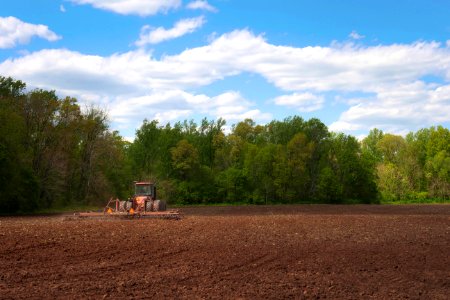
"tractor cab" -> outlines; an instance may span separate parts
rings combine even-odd
[[[150,182],[135,182],[135,196],[147,196],[153,199],[156,199],[156,187],[154,183]]]
[[[166,211],[166,202],[162,200],[157,200],[156,189],[156,185],[152,182],[134,182],[135,188],[135,192],[134,196],[130,201],[127,207],[129,207],[138,212],[162,211]],[[130,211],[130,209],[126,208],[126,211]]]

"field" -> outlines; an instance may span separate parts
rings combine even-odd
[[[182,220],[73,220],[65,216],[15,217],[0,217],[0,298],[59,298],[63,299],[96,298],[234,298],[244,299],[273,298],[386,299],[407,298],[448,299],[450,292],[450,205],[390,206],[354,206],[304,205],[298,206],[189,207],[182,209],[184,216]]]

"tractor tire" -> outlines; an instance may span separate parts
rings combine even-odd
[[[160,210],[160,200],[154,200],[153,204],[152,211],[155,211],[156,212]]]
[[[132,208],[132,206],[133,202],[131,201],[126,201],[125,206],[125,210],[128,211]]]
[[[119,204],[119,212],[125,212],[126,210],[126,205],[127,201],[120,201]]]
[[[165,211],[167,210],[167,206],[166,201],[162,200],[160,200],[159,209],[161,211]]]
[[[153,204],[153,211],[165,211],[166,209],[166,202],[162,200],[155,200]]]
[[[146,201],[145,207],[145,211],[147,212],[151,212],[153,207],[153,202],[151,199],[150,201]]]

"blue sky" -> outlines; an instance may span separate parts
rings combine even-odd
[[[224,117],[229,125],[249,117],[261,124],[297,114],[305,118],[318,117],[332,130],[363,136],[373,127],[400,134],[438,124],[450,127],[450,2],[442,0],[420,1],[328,1],[146,0],[41,0],[3,1],[0,11],[0,74],[23,80],[32,88],[54,89],[62,96],[74,96],[84,105],[93,105],[106,109],[110,116],[112,128],[131,140],[143,119],[159,119],[162,124],[179,120]]]

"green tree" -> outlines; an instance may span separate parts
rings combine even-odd
[[[18,98],[22,97],[24,95],[24,91],[26,87],[25,83],[19,80],[16,80],[10,77],[6,77],[0,76],[0,101],[13,101]]]
[[[276,145],[270,144],[263,146],[258,146],[250,144],[246,152],[244,166],[244,171],[248,180],[250,189],[249,192],[252,193],[252,200],[257,203],[263,202],[267,204],[268,201],[275,199],[275,191],[273,169],[276,152]]]
[[[277,145],[275,151],[275,160],[273,164],[274,183],[276,196],[276,199],[282,202],[286,202],[295,198],[294,192],[290,190],[291,182],[291,168],[289,168],[288,156],[287,153],[286,146],[281,145]]]
[[[388,162],[389,163],[379,164],[377,168],[378,180],[378,187],[382,198],[386,201],[397,201],[402,199],[406,199],[409,195],[411,188],[407,179],[397,166],[392,163]]]
[[[193,173],[199,168],[200,164],[199,160],[199,156],[196,148],[186,140],[184,139],[178,142],[177,146],[171,149],[172,160],[174,169],[177,172],[180,179],[185,180],[189,179],[193,177]]]
[[[250,142],[250,143],[254,142],[256,137],[255,132],[255,122],[251,119],[245,119],[244,121],[240,122],[233,126],[232,131],[234,135],[239,137],[244,141]]]
[[[450,155],[446,150],[442,150],[427,161],[427,177],[429,181],[429,190],[430,196],[441,199],[450,199]]]
[[[287,147],[287,165],[289,169],[290,177],[289,181],[290,183],[290,187],[293,191],[295,196],[301,199],[307,198],[309,190],[308,187],[309,187],[310,173],[308,172],[307,165],[312,156],[315,149],[315,144],[309,141],[304,133],[298,133],[288,142]]]
[[[158,127],[158,121],[154,120],[150,122],[144,119],[143,125],[136,132],[136,137],[131,150],[130,149],[134,162],[134,167],[139,178],[152,177],[158,174],[158,165],[161,160],[161,154],[165,150],[161,147],[162,129]]]
[[[240,202],[246,200],[248,191],[247,188],[247,182],[246,177],[243,170],[235,167],[231,167],[219,173],[216,179],[216,183],[219,189],[219,194],[223,196],[225,201],[234,202],[238,201]]]
[[[0,103],[0,196],[0,212],[4,212],[13,213],[19,211],[29,211],[37,208],[39,204],[38,186],[26,153],[23,145],[25,140],[25,123],[22,117],[7,107]]]
[[[406,148],[406,143],[403,137],[396,135],[389,134],[385,134],[377,143],[377,148],[382,157],[383,161],[389,163],[398,164],[401,156],[401,152]]]
[[[383,155],[378,146],[378,143],[383,139],[384,135],[383,131],[376,128],[375,128],[371,130],[370,131],[367,137],[363,139],[362,144],[362,151],[371,158],[374,162],[375,163],[379,163],[383,160]]]
[[[335,201],[350,200],[368,203],[376,200],[377,196],[377,191],[372,170],[362,154],[361,148],[359,143],[354,137],[341,134],[339,134],[332,137],[332,146],[330,155],[331,165],[339,179],[339,181],[342,185],[342,199],[337,199]]]
[[[91,106],[83,116],[80,126],[80,138],[78,150],[79,152],[78,187],[78,199],[85,203],[89,203],[98,197],[98,193],[106,188],[105,181],[101,172],[100,165],[102,161],[102,154],[105,149],[103,146],[105,145],[104,140],[108,131],[107,116],[103,111]]]
[[[343,186],[334,170],[328,166],[321,169],[318,184],[318,201],[326,203],[333,203],[340,202],[340,199],[343,199]]]

